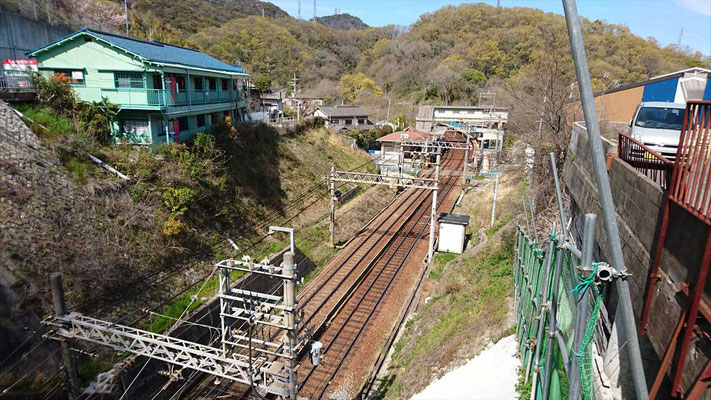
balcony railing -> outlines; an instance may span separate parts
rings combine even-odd
[[[619,158],[645,175],[652,180],[660,185],[664,189],[668,189],[672,175],[673,169],[673,163],[669,160],[640,142],[631,137],[619,131],[618,152]]]
[[[112,103],[123,106],[148,107],[156,106],[159,107],[165,107],[210,104],[233,102],[238,99],[237,92],[221,91],[205,91],[191,90],[189,97],[187,91],[174,91],[167,89],[102,88],[94,87],[83,87],[79,86],[73,88],[80,99],[86,101],[100,101],[104,96]]]
[[[34,91],[34,88],[31,77],[30,75],[22,74],[3,74],[0,70],[0,91]]]

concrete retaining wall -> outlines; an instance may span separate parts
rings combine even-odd
[[[66,35],[72,31],[68,28],[55,26],[42,22],[37,21],[15,14],[0,11],[0,59],[22,59],[26,58],[25,53],[48,43]]]
[[[643,356],[650,386],[686,303],[686,298],[680,290],[682,282],[694,282],[703,252],[704,241],[709,228],[690,214],[676,206],[671,206],[669,228],[660,267],[662,277],[657,286],[647,334],[641,340],[648,350]],[[665,195],[659,185],[618,158],[613,158],[610,163],[609,178],[615,206],[625,262],[630,274],[629,281],[635,315],[638,322],[641,315],[647,282]],[[599,215],[596,233],[597,250],[596,259],[609,260],[609,248],[607,244],[588,145],[587,132],[582,124],[576,123],[573,129],[566,165],[563,170],[563,178],[573,202],[573,233],[582,236],[583,214],[594,213]],[[711,356],[708,340],[696,340],[696,346],[690,352],[682,386],[685,390],[692,384]],[[606,300],[607,309],[614,313],[616,305],[616,294],[613,290]],[[603,138],[603,143],[606,153],[617,153],[616,144]]]

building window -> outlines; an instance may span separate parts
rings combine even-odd
[[[134,119],[122,119],[121,122],[121,129],[123,134],[128,135],[149,135],[149,125],[148,120]]]
[[[358,119],[358,124],[360,125],[364,125],[365,123],[365,119]]]
[[[208,87],[210,91],[214,91],[217,90],[217,83],[215,78],[208,78]]]
[[[141,73],[114,72],[115,88],[133,88],[140,89],[144,88],[143,77]]]
[[[345,121],[345,125],[351,125],[352,123],[352,119],[346,119]]]
[[[178,126],[180,131],[186,131],[189,129],[188,124],[188,118],[186,117],[181,117],[179,118],[178,119]]]
[[[226,91],[230,90],[229,89],[228,80],[226,79],[221,79],[221,90]]]
[[[212,113],[211,116],[211,124],[215,124],[218,123],[219,119],[219,114],[217,113]]]
[[[203,89],[203,79],[198,77],[194,78],[194,89],[197,91],[202,91]]]
[[[79,70],[55,70],[55,76],[64,79],[66,79],[68,83],[78,85],[84,85],[84,76],[83,71]]]
[[[197,126],[199,128],[201,128],[205,126],[205,114],[201,114],[196,116]]]

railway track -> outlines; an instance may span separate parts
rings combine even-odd
[[[298,308],[305,316],[299,327],[299,335],[308,334],[325,343],[325,357],[319,368],[312,368],[307,372],[299,372],[301,382],[300,397],[317,399],[323,397],[344,361],[365,329],[368,321],[376,312],[378,307],[417,245],[427,234],[432,195],[428,189],[409,189],[404,192],[365,229],[348,244],[324,270],[302,287],[297,296]],[[261,398],[250,391],[249,386],[237,385],[228,380],[214,385],[206,379],[193,394],[192,398],[203,399],[226,398]],[[462,152],[449,151],[442,161],[441,185],[439,196],[443,201],[456,186],[462,175],[449,173],[460,170],[463,162]],[[274,339],[278,332],[268,332],[267,335]],[[304,347],[302,354],[308,349]]]
[[[426,193],[424,197],[414,209],[411,216],[403,223],[403,229],[393,233],[394,240],[375,260],[373,268],[365,270],[365,277],[354,289],[352,294],[344,304],[338,308],[331,319],[327,319],[328,325],[320,339],[324,344],[324,358],[319,366],[311,367],[305,372],[300,371],[298,376],[303,377],[300,388],[300,396],[312,399],[321,399],[326,394],[344,362],[364,332],[369,323],[374,317],[387,294],[418,245],[426,235],[426,229],[429,225],[431,202],[431,196]],[[441,198],[445,200],[455,187],[460,175],[453,175],[442,180]],[[463,161],[461,157],[452,157],[444,162],[445,169],[458,169]],[[420,189],[411,192],[428,192]]]

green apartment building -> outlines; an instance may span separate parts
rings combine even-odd
[[[28,56],[37,60],[40,72],[47,77],[62,74],[67,76],[78,97],[85,101],[99,101],[104,97],[119,107],[118,120],[111,130],[117,141],[126,141],[137,144],[155,144],[163,142],[182,142],[226,117],[230,117],[232,121],[242,120],[246,114],[245,93],[249,76],[244,71],[243,67],[230,65],[198,51],[155,41],[148,42],[84,28],[30,52]]]

